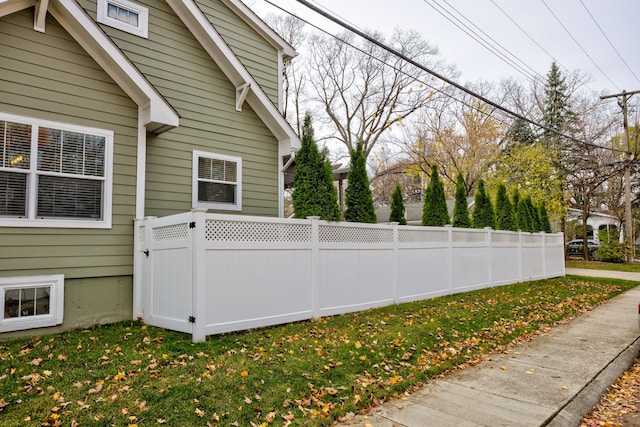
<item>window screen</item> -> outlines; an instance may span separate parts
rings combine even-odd
[[[0,218],[17,218],[37,221],[47,219],[76,219],[100,221],[105,220],[105,206],[107,202],[107,136],[60,127],[46,126],[36,120],[31,124],[16,122],[9,120],[0,120]]]
[[[215,209],[223,209],[240,210],[241,206],[241,158],[232,156],[228,156],[202,152],[194,152],[194,207],[201,207]]]

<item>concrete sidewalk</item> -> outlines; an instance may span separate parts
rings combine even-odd
[[[640,353],[640,330],[638,326],[638,305],[640,301],[640,287],[636,287],[565,324],[555,326],[548,332],[512,349],[508,354],[493,355],[491,360],[428,382],[425,387],[402,400],[391,401],[365,415],[359,415],[340,424],[342,426],[404,427],[519,426],[578,426],[584,414],[589,413],[606,389],[621,374],[631,366]],[[567,274],[617,278],[640,281],[640,273],[627,273],[592,270],[567,269]]]

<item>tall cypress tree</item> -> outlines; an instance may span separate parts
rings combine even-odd
[[[524,231],[521,224],[523,220],[520,219],[520,207],[521,197],[518,189],[515,189],[513,193],[512,199],[512,203],[514,215],[515,229]]]
[[[471,228],[471,222],[469,212],[463,175],[459,173],[456,180],[455,201],[453,213],[453,226],[463,228]]]
[[[529,230],[527,231],[533,232],[537,232],[541,230],[538,211],[533,204],[530,196],[527,196],[524,200],[529,218]]]
[[[490,197],[486,193],[484,181],[481,179],[478,183],[478,188],[476,192],[473,212],[472,217],[473,228],[481,228],[488,227],[495,228],[495,216]]]
[[[389,222],[397,222],[401,225],[406,225],[407,223],[405,216],[405,209],[403,201],[402,190],[399,184],[397,182],[394,191],[392,195],[392,200],[390,209],[390,213]]]
[[[330,164],[324,156],[320,154],[314,138],[314,133],[311,121],[311,117],[308,112],[305,116],[302,132],[301,147],[296,156],[296,168],[294,176],[294,190],[292,196],[295,218],[305,218],[309,216],[319,216],[324,220],[338,221],[341,215],[337,200],[337,190],[333,184],[333,178]]]
[[[513,207],[508,197],[506,187],[503,183],[500,183],[498,187],[496,198],[496,225],[497,229],[515,231],[517,230],[515,222],[514,211]]]
[[[348,176],[348,185],[345,194],[345,202],[346,206],[345,217],[346,221],[352,222],[371,223],[376,223],[376,218],[371,191],[366,169],[366,160],[363,151],[363,146],[362,141],[359,141],[355,150],[351,150],[351,161],[350,170]]]
[[[517,205],[516,209],[518,220],[518,226],[521,231],[530,232],[532,227],[531,226],[531,218],[524,198],[520,197]]]
[[[430,180],[425,194],[425,198],[423,207],[422,224],[424,226],[443,226],[450,223],[450,219],[448,213],[444,191],[444,186],[438,177],[437,166],[433,165],[432,167]]]
[[[543,231],[547,233],[552,233],[552,230],[550,222],[546,208],[546,206],[545,202],[541,202],[538,209],[539,213],[541,229],[540,231]]]

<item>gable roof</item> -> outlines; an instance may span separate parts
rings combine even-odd
[[[143,123],[150,132],[160,133],[179,125],[179,115],[96,23],[75,0],[5,0],[0,3],[0,17],[31,7],[36,7],[34,15],[34,29],[44,32],[44,17],[48,11],[60,24],[85,50],[141,109]]]
[[[44,31],[44,17],[48,11],[141,109],[143,121],[149,132],[161,133],[179,125],[179,115],[145,77],[75,0],[2,0],[0,4],[0,17],[31,7],[36,7],[34,15],[34,30]],[[166,0],[170,6],[220,68],[237,90],[240,105],[245,100],[279,141],[282,153],[299,148],[300,144],[298,136],[277,108],[233,52],[193,0]],[[281,38],[254,14],[239,0],[221,0],[226,4],[240,17],[247,22],[267,40],[287,55],[292,55],[296,52]]]
[[[294,150],[300,147],[300,141],[298,136],[280,112],[220,35],[193,0],[167,0],[168,4],[236,88],[238,95],[241,99],[240,103],[245,100],[261,119],[281,144],[281,151],[287,152],[292,149]]]
[[[227,7],[233,11],[246,23],[266,40],[283,55],[285,61],[293,58],[298,55],[294,48],[266,23],[250,8],[240,0],[221,0]]]

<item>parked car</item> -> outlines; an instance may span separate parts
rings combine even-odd
[[[583,256],[583,239],[576,239],[568,242],[566,246],[567,250],[567,254],[570,256]],[[595,257],[594,252],[600,247],[600,243],[590,239],[587,241],[589,253],[591,257]]]

